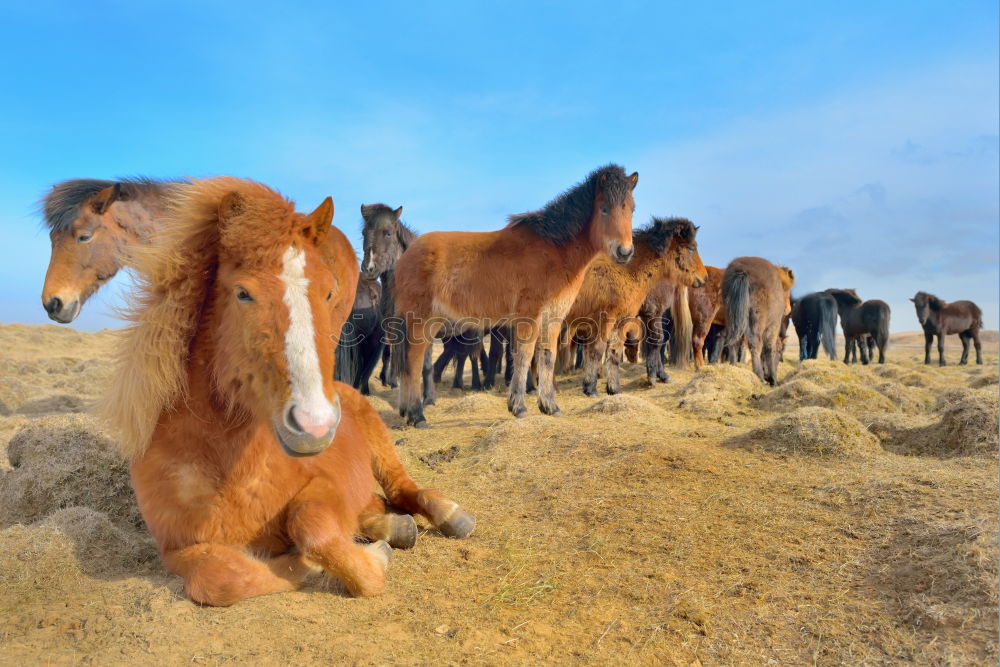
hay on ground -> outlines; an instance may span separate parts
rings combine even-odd
[[[644,418],[661,419],[666,416],[665,410],[643,398],[628,394],[617,394],[599,400],[580,411],[580,415],[595,415],[623,417],[630,419]]]
[[[996,456],[998,444],[998,406],[996,394],[965,390],[958,393],[952,393],[949,399],[941,405],[941,416],[938,420],[930,416],[920,416],[894,420],[884,417],[873,420],[869,428],[881,441],[884,448],[899,454],[932,456],[944,458],[960,456],[987,455]]]
[[[822,407],[809,406],[799,408],[790,413],[779,416],[767,424],[732,440],[730,444],[751,449],[761,449],[772,453],[837,458],[865,458],[873,456],[878,450],[878,440],[855,418],[843,412]]]

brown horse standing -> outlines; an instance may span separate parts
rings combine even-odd
[[[721,288],[724,271],[716,267],[706,266],[707,274],[707,279],[704,284],[693,288],[689,290],[690,315],[692,323],[692,351],[696,368],[700,368],[704,362],[703,347],[712,325],[723,305]]]
[[[730,363],[737,363],[739,348],[745,339],[749,346],[753,371],[759,377],[773,386],[777,380],[777,371],[781,350],[780,338],[783,319],[791,312],[790,291],[794,283],[794,275],[788,267],[777,266],[765,259],[757,257],[740,257],[730,262],[723,275],[722,290],[726,313],[725,343]]]
[[[639,309],[638,318],[641,324],[641,335],[639,341],[646,368],[648,383],[668,382],[669,378],[664,367],[661,351],[666,342],[666,333],[664,329],[663,318],[666,309],[680,309],[679,290],[673,282],[668,280],[659,280],[649,291]]]
[[[44,219],[50,235],[52,251],[42,293],[42,304],[51,319],[61,323],[70,323],[76,318],[86,300],[115,275],[125,262],[130,247],[144,243],[153,235],[159,218],[164,215],[165,195],[181,183],[138,178],[118,181],[87,179],[72,179],[55,184],[41,202]]]
[[[42,293],[43,304],[51,319],[68,324],[78,315],[85,301],[103,286],[120,269],[131,264],[130,258],[134,250],[151,242],[159,232],[171,197],[187,187],[188,181],[160,181],[139,178],[116,181],[74,179],[55,184],[41,203],[52,242],[52,253]],[[348,286],[352,299],[358,275],[357,261],[351,243],[340,230],[334,227],[326,236],[323,250],[335,270],[338,284]],[[353,304],[346,302],[339,306],[345,321]],[[338,330],[334,338],[335,344],[342,333]]]
[[[584,359],[583,392],[591,396],[597,395],[597,375],[606,352],[606,390],[610,395],[620,392],[620,365],[626,337],[626,325],[633,322],[645,297],[655,282],[664,280],[678,286],[698,286],[706,279],[705,269],[697,250],[696,235],[697,227],[688,220],[681,218],[662,219],[654,218],[648,226],[633,233],[634,258],[625,266],[601,257],[593,263],[567,316],[562,349],[569,353],[569,342],[575,337],[581,341]]]
[[[970,340],[974,342],[976,354],[976,364],[982,364],[981,345],[979,333],[983,326],[981,309],[973,302],[964,300],[947,303],[932,294],[920,291],[910,300],[915,304],[916,313],[925,334],[925,364],[931,364],[931,347],[935,335],[938,339],[939,365],[944,366],[944,336],[952,334],[959,335],[963,348],[960,365],[967,365]]]
[[[395,286],[396,315],[402,319],[406,337],[399,347],[405,356],[400,385],[400,412],[410,425],[424,425],[423,402],[434,400],[430,364],[423,361],[436,333],[449,322],[458,324],[455,330],[486,329],[510,323],[514,344],[514,370],[508,397],[508,409],[518,418],[527,414],[525,404],[526,376],[538,343],[539,407],[544,414],[559,414],[554,394],[553,367],[561,323],[577,294],[590,264],[599,254],[608,253],[616,262],[627,263],[633,255],[631,222],[634,205],[632,193],[639,174],[628,176],[620,166],[610,165],[593,171],[586,180],[553,200],[540,211],[512,216],[506,228],[492,232],[436,232],[417,237],[396,265]],[[424,392],[421,397],[421,374]]]
[[[866,339],[869,335],[879,349],[879,364],[885,363],[885,350],[889,340],[890,306],[882,300],[870,300],[863,302],[854,289],[828,289],[824,291],[836,299],[842,328],[845,338],[845,352],[844,363],[849,364],[852,352],[859,348],[862,363],[868,365],[871,347]]]
[[[264,186],[249,181],[225,178],[195,182],[177,194],[169,220],[153,242],[136,255],[136,268],[143,280],[131,311],[132,325],[123,339],[119,367],[101,409],[118,432],[125,453],[131,458],[131,477],[141,513],[158,546],[166,568],[183,579],[188,597],[203,604],[229,605],[247,597],[295,589],[315,567],[341,579],[352,595],[375,595],[383,588],[390,547],[382,540],[364,547],[353,542],[357,535],[412,544],[416,532],[410,516],[386,514],[383,501],[371,492],[377,478],[391,504],[407,512],[422,514],[447,535],[466,536],[475,527],[473,518],[435,491],[419,488],[401,467],[385,426],[360,393],[333,379],[333,334],[339,332],[356,284],[340,282],[325,247],[334,209],[329,197],[311,215],[296,214],[293,204]]]

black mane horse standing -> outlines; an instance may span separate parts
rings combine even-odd
[[[791,320],[795,327],[799,342],[799,360],[818,358],[820,344],[831,359],[836,359],[835,335],[838,312],[837,301],[833,296],[825,292],[816,292],[792,301]]]
[[[959,365],[965,365],[968,361],[970,339],[974,342],[976,353],[976,364],[982,364],[981,347],[979,332],[983,326],[981,309],[973,302],[964,300],[948,303],[931,294],[920,291],[910,300],[915,304],[916,313],[925,334],[925,364],[931,364],[931,347],[935,334],[938,338],[939,365],[944,366],[944,339],[946,335],[958,334],[964,348]]]
[[[885,363],[885,351],[889,337],[890,307],[884,301],[876,300],[862,301],[853,289],[827,289],[826,293],[831,295],[837,301],[838,309],[845,340],[845,351],[844,364],[850,363],[850,356],[855,347],[859,348],[862,363],[868,365],[870,347],[865,338],[870,335],[879,351],[879,364]]]

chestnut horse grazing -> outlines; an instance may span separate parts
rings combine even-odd
[[[457,330],[475,328],[484,331],[499,325],[511,324],[514,347],[514,369],[508,397],[508,408],[516,417],[526,416],[525,397],[527,372],[538,344],[538,403],[543,414],[558,414],[553,378],[554,361],[561,323],[576,297],[590,264],[599,254],[608,253],[617,263],[627,263],[633,255],[632,238],[633,191],[639,174],[626,175],[621,166],[611,165],[593,171],[586,180],[553,200],[540,211],[512,216],[506,228],[492,232],[435,232],[418,237],[397,262],[395,277],[395,311],[405,327],[403,344],[397,346],[404,356],[400,386],[400,411],[409,425],[425,425],[424,402],[433,402],[434,387],[425,355],[436,333],[449,323],[457,323]]]
[[[676,286],[685,287],[702,285],[707,275],[697,250],[696,237],[697,227],[688,220],[681,218],[662,219],[654,217],[649,225],[633,233],[634,258],[624,266],[601,256],[594,261],[566,318],[561,351],[568,355],[570,351],[570,342],[575,336],[581,343],[584,361],[583,392],[591,397],[597,395],[597,378],[601,363],[605,358],[606,393],[613,394],[620,392],[620,369],[626,337],[626,328],[629,323],[637,324],[636,316],[648,292],[658,280],[665,280]],[[568,368],[571,362],[566,358],[562,365]]]
[[[77,317],[84,303],[122,268],[129,247],[146,242],[151,236],[164,212],[165,195],[181,183],[138,178],[118,181],[87,179],[72,179],[55,184],[41,202],[42,213],[50,235],[52,251],[42,293],[42,304],[51,320],[61,323],[70,323]]]
[[[333,381],[333,334],[339,332],[356,283],[341,283],[325,247],[334,208],[329,197],[308,216],[295,212],[293,204],[265,186],[246,180],[223,178],[195,182],[176,195],[166,224],[153,242],[136,254],[136,271],[143,280],[130,312],[131,325],[123,339],[119,366],[102,408],[131,460],[131,477],[141,513],[159,548],[166,569],[182,578],[189,598],[202,604],[229,605],[251,596],[293,590],[316,568],[341,579],[352,595],[374,595],[383,589],[390,542],[409,547],[416,539],[416,527],[409,515],[387,514],[383,500],[372,493],[377,479],[391,504],[405,512],[421,514],[446,535],[462,537],[472,532],[475,519],[435,491],[419,488],[402,468],[383,422],[356,389]],[[360,535],[376,542],[362,547],[353,540]]]
[[[863,302],[854,289],[826,289],[826,293],[832,295],[837,302],[841,324],[845,338],[845,350],[844,363],[848,365],[852,353],[859,348],[862,363],[867,365],[869,361],[871,346],[866,339],[869,335],[879,349],[879,364],[885,363],[885,352],[889,337],[890,309],[888,304],[880,300],[871,300]]]
[[[753,371],[761,379],[773,386],[777,381],[777,369],[781,353],[780,338],[783,320],[790,312],[790,291],[794,283],[794,275],[788,267],[777,266],[760,257],[740,257],[730,262],[723,275],[722,291],[726,312],[726,325],[724,342],[731,364],[737,363],[739,349],[745,339],[749,346]]]
[[[161,229],[170,197],[187,187],[188,181],[161,181],[138,178],[116,181],[74,179],[55,184],[41,204],[52,243],[52,253],[42,295],[43,304],[51,319],[61,323],[69,323],[78,315],[84,302],[122,268],[131,265],[130,257],[135,249],[151,242]],[[325,251],[341,285],[349,285],[352,297],[358,274],[357,261],[349,240],[338,228],[331,228],[324,242]],[[340,322],[345,320],[352,306],[349,300],[339,306],[344,312],[336,314]],[[338,328],[333,342],[338,341],[341,333]]]
[[[959,335],[963,348],[960,365],[967,365],[970,340],[974,342],[976,354],[976,364],[982,364],[981,347],[979,332],[983,326],[981,309],[973,302],[964,300],[947,303],[935,296],[921,291],[910,300],[915,304],[916,313],[925,334],[925,364],[931,364],[931,348],[935,334],[938,339],[939,365],[944,366],[944,336],[952,334]]]

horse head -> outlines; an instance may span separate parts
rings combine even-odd
[[[361,211],[364,223],[362,228],[364,254],[361,267],[363,277],[372,280],[384,273],[393,269],[397,260],[407,248],[412,235],[403,225],[401,221],[402,206],[392,209],[383,204],[363,205]]]

